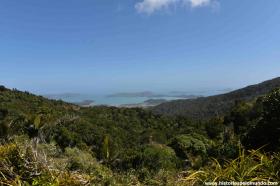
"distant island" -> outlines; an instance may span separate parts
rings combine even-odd
[[[94,100],[84,100],[80,102],[76,102],[72,103],[82,107],[88,107],[93,106]]]
[[[183,92],[171,92],[167,94],[160,94],[154,93],[150,91],[145,91],[143,92],[126,92],[118,93],[107,95],[107,97],[140,97],[155,98],[172,97],[188,99],[193,99],[199,97],[203,97],[199,95],[195,95],[183,94]],[[176,93],[180,93],[181,94],[176,94]]]
[[[118,107],[133,108],[137,107],[141,108],[144,108],[156,106],[163,103],[167,102],[167,100],[163,99],[149,99],[141,103],[131,104],[123,104]]]
[[[164,97],[164,95],[156,94],[152,92],[148,91],[145,91],[141,92],[124,92],[118,93],[107,95],[107,97]]]

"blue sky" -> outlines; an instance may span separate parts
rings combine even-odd
[[[8,87],[39,93],[77,92],[86,93],[105,93],[129,91],[193,91],[241,87],[275,77],[280,76],[280,0],[274,0],[109,0],[0,0],[0,83]]]

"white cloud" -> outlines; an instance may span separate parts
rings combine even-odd
[[[176,5],[178,4],[182,6],[186,4],[191,6],[193,8],[210,5],[214,0],[143,0],[140,2],[136,3],[135,7],[138,12],[140,13],[144,13],[151,14],[157,10],[166,9],[172,5]]]
[[[190,3],[192,7],[196,7],[209,5],[211,2],[211,0],[186,0],[184,1],[189,1],[189,3]]]
[[[163,9],[164,8],[168,8],[170,5],[175,3],[179,1],[180,0],[143,0],[143,1],[136,4],[135,7],[136,8],[138,12],[151,14],[152,13],[157,10]]]

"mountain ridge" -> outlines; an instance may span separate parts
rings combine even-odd
[[[169,101],[161,104],[150,109],[157,114],[174,115],[181,116],[186,116],[193,119],[208,119],[214,116],[219,115],[225,115],[229,111],[236,101],[246,101],[251,100],[270,92],[274,89],[280,87],[280,76],[254,85],[249,85],[249,86],[226,93],[212,96],[197,98],[196,99],[180,100]]]

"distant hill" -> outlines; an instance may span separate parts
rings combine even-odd
[[[69,99],[74,98],[81,96],[81,94],[75,93],[62,93],[60,94],[50,94],[42,95],[45,97],[49,99],[53,99],[58,100],[63,99],[61,100],[65,99]]]
[[[223,115],[227,113],[231,108],[237,100],[251,100],[255,98],[265,94],[271,91],[276,88],[280,87],[280,77],[274,79],[263,82],[259,84],[253,85],[224,94],[213,96],[197,98],[198,99],[180,100],[170,101],[159,105],[152,108],[152,112],[159,114],[173,115],[186,116],[195,119],[202,119],[200,118],[206,119],[212,117],[216,115]]]

